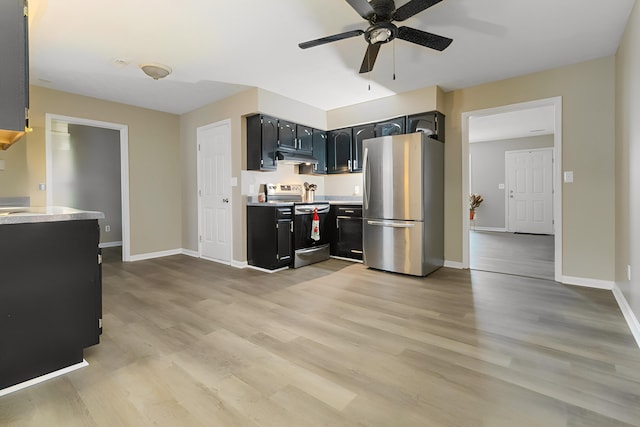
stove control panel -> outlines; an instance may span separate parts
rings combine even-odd
[[[266,184],[266,191],[268,196],[287,196],[285,195],[299,196],[303,193],[303,186],[300,184]]]

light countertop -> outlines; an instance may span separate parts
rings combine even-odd
[[[0,225],[9,224],[36,223],[61,221],[82,220],[101,219],[106,218],[102,212],[77,210],[73,208],[54,206],[48,207],[0,207]]]

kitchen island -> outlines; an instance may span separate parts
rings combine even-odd
[[[2,207],[0,213],[0,393],[18,384],[83,362],[83,349],[98,343],[101,330],[101,274],[98,219],[104,218],[103,213],[59,207],[27,208],[23,207]]]

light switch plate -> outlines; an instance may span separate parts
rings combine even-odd
[[[567,183],[571,183],[575,180],[574,179],[573,171],[565,171],[564,174],[564,182]]]

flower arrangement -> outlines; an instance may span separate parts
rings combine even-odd
[[[480,206],[483,201],[483,197],[479,194],[474,193],[469,196],[470,206],[470,210],[474,212],[476,208]]]

